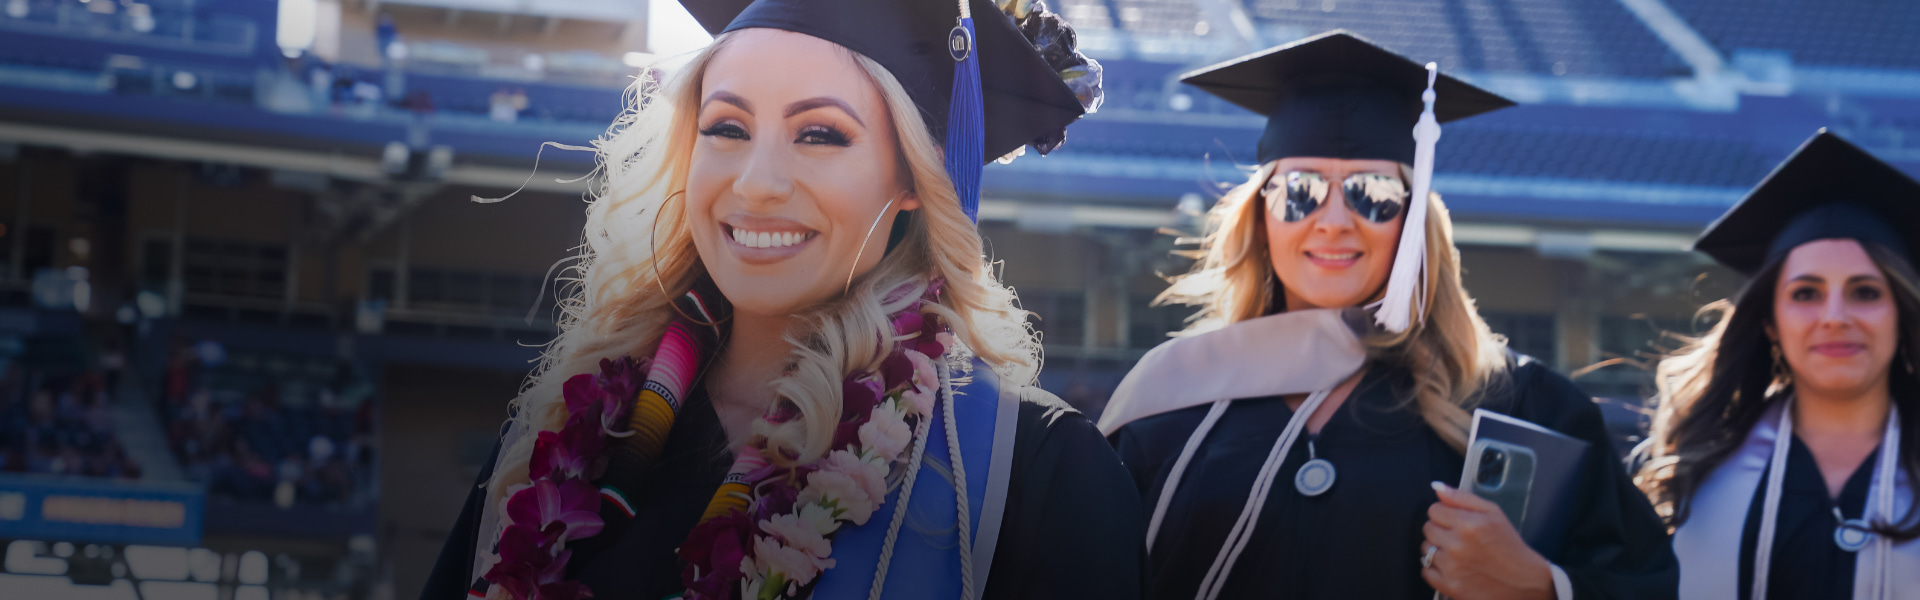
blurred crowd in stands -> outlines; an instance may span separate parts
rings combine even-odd
[[[372,500],[373,486],[375,404],[371,400],[372,386],[349,364],[304,363],[287,357],[239,354],[229,358],[216,343],[203,342],[193,345],[177,344],[162,375],[158,408],[170,448],[191,479],[207,482],[210,494],[248,501],[272,502],[280,505],[362,503]]]
[[[355,364],[308,356],[229,352],[216,341],[176,342],[163,365],[152,365],[157,378],[137,378],[122,386],[127,357],[117,350],[93,351],[79,335],[23,344],[18,338],[0,339],[0,472],[119,479],[142,479],[144,461],[166,461],[164,456],[136,459],[143,452],[170,451],[188,480],[206,483],[211,494],[249,502],[270,502],[280,505],[364,505],[375,499],[375,406],[372,384]],[[128,440],[130,424],[137,431],[150,431],[151,441]],[[142,382],[159,385],[149,392]]]
[[[140,479],[142,470],[116,436],[114,411],[106,377],[99,369],[72,373],[67,369],[38,367],[9,362],[0,378],[0,463],[0,472]]]

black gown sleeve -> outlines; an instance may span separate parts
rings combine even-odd
[[[1134,600],[1142,597],[1144,582],[1144,522],[1139,495],[1128,473],[1092,422],[1057,398],[1037,390],[1027,390],[1019,408],[1013,470],[1001,534],[983,597],[990,600],[1099,598],[1105,600]]]
[[[1598,406],[1567,378],[1523,357],[1510,373],[1522,401],[1513,415],[1590,443],[1579,500],[1561,556],[1554,562],[1568,575],[1578,599],[1663,599],[1676,597],[1680,571],[1666,529],[1646,498],[1632,483],[1615,453]]]
[[[497,439],[494,447],[482,467],[474,485],[471,489],[423,588],[420,600],[464,600],[476,575],[469,573],[477,546],[479,520],[484,509],[486,491],[483,486],[491,476],[501,448]]]

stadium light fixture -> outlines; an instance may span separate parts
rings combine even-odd
[[[278,0],[278,5],[275,36],[278,47],[289,57],[296,57],[313,46],[316,36],[316,23],[318,19],[318,5],[316,0]]]

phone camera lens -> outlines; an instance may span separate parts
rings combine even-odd
[[[1494,449],[1488,449],[1482,453],[1476,479],[1480,485],[1490,487],[1497,487],[1503,479],[1507,458],[1505,451]]]

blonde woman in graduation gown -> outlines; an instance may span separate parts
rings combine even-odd
[[[1148,509],[1149,597],[1163,599],[1264,598],[1479,599],[1671,598],[1679,575],[1665,531],[1616,458],[1597,407],[1566,378],[1527,357],[1510,353],[1478,316],[1464,288],[1445,205],[1427,190],[1437,124],[1508,106],[1509,102],[1343,32],[1333,32],[1188,74],[1185,81],[1269,117],[1252,179],[1226,194],[1213,209],[1200,263],[1163,297],[1202,308],[1195,327],[1149,353],[1124,381],[1100,422],[1130,471]],[[1452,487],[1460,479],[1471,411],[1478,407],[1523,419],[1590,443],[1561,547],[1537,551],[1526,544],[1496,506]]]
[[[598,143],[603,185],[587,208],[585,249],[560,334],[546,352],[453,526],[422,599],[906,599],[1135,598],[1140,592],[1140,508],[1114,453],[1088,419],[1033,385],[1039,366],[1038,344],[1012,294],[987,263],[975,222],[980,166],[1030,143],[1043,152],[1059,144],[1063,128],[1098,103],[1098,66],[1075,53],[1070,29],[1037,2],[926,0],[683,0],[716,39],[665,82],[636,81],[627,111]]]

